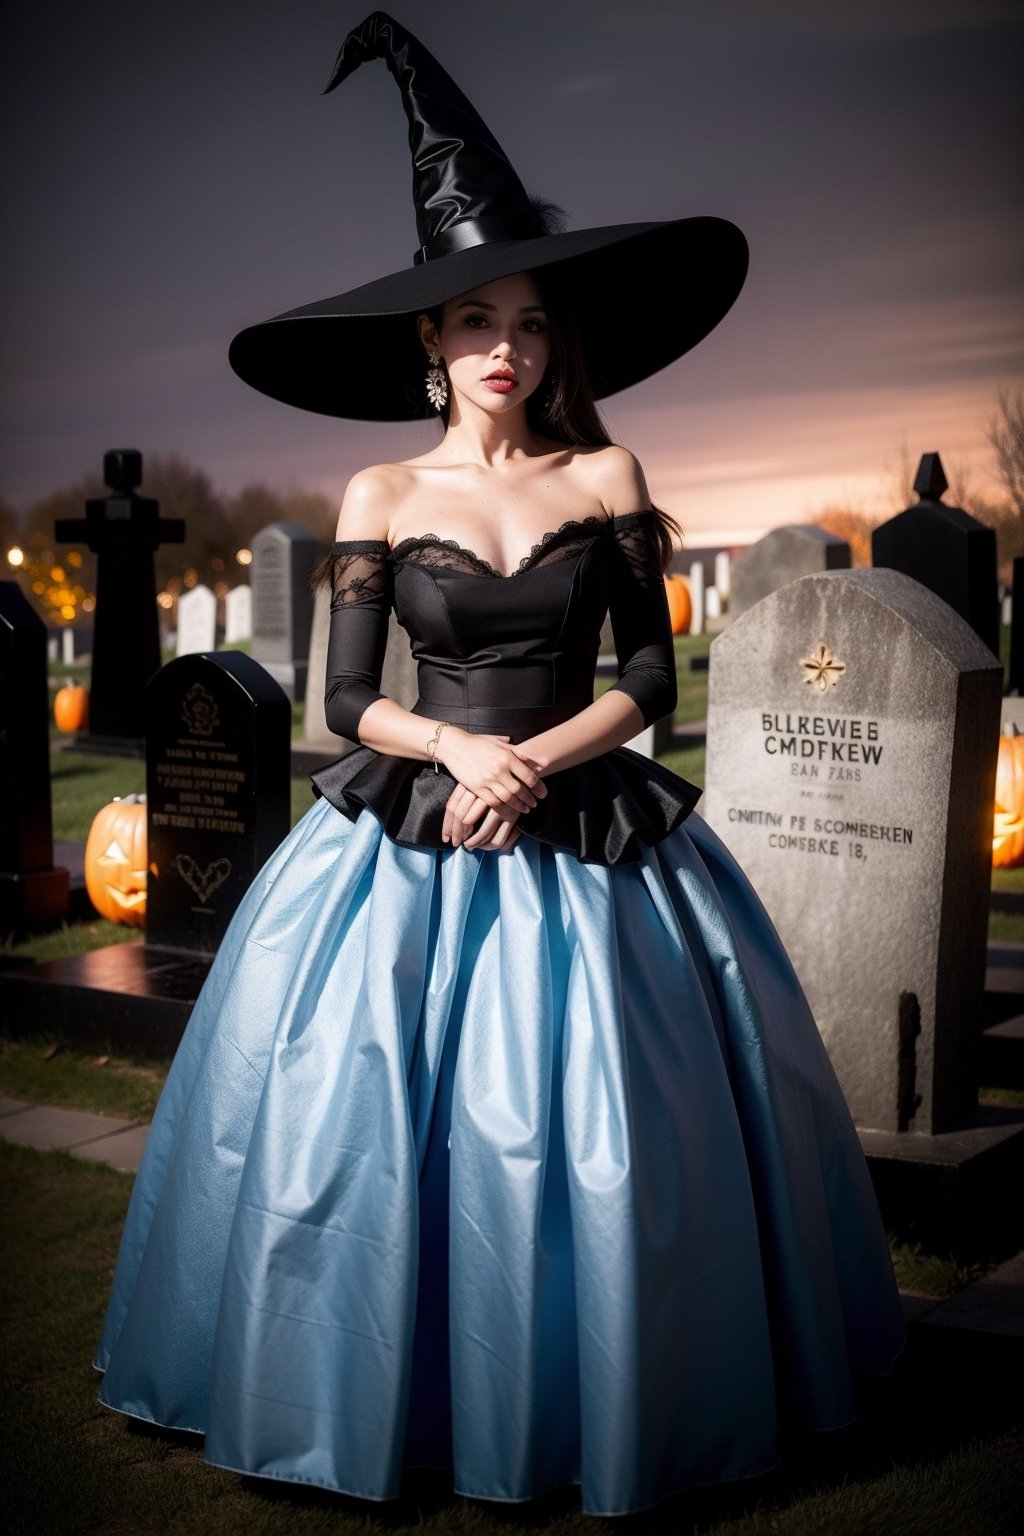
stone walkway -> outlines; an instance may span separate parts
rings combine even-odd
[[[119,1171],[133,1173],[138,1169],[149,1125],[144,1122],[125,1120],[0,1097],[0,1139],[36,1149],[63,1149],[77,1157],[106,1163]],[[1024,1340],[1024,1251],[948,1299],[940,1301],[930,1297],[903,1294],[904,1317],[917,1328],[942,1328],[1018,1341]]]
[[[63,1149],[75,1156],[107,1163],[119,1171],[133,1173],[138,1170],[148,1128],[148,1123],[120,1119],[0,1097],[0,1138],[16,1144],[42,1150]]]

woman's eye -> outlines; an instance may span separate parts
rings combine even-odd
[[[547,330],[547,324],[546,320],[540,319],[528,319],[523,322],[523,328],[529,332],[539,334]]]
[[[484,328],[487,324],[487,317],[482,314],[472,314],[465,317],[465,322],[467,326],[475,328]]]

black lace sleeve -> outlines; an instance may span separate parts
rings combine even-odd
[[[614,519],[614,551],[609,606],[620,676],[613,687],[626,693],[641,709],[646,727],[669,713],[675,708],[677,693],[673,644],[661,566],[660,548],[653,511],[643,511]]]
[[[358,742],[358,723],[366,708],[382,696],[380,686],[388,633],[388,619],[393,600],[388,544],[383,541],[352,541],[334,544],[332,554],[332,596],[325,693],[326,722],[333,732]]]

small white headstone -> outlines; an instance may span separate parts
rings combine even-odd
[[[715,585],[723,603],[728,603],[731,590],[731,581],[730,558],[728,551],[721,551],[715,557]]]
[[[189,654],[210,652],[215,649],[216,633],[216,596],[206,585],[199,585],[182,595],[178,602],[176,653],[178,657]]]
[[[229,591],[225,600],[225,643],[230,644],[236,641],[245,641],[251,639],[252,631],[252,591],[250,585],[242,584]]]
[[[705,619],[714,620],[721,617],[721,603],[719,591],[716,586],[709,586],[705,592]]]
[[[693,635],[701,635],[704,630],[704,596],[705,592],[704,569],[703,565],[699,560],[692,563],[688,575],[692,606],[691,619],[689,633]]]
[[[1008,627],[1012,626],[1013,606],[1013,600],[1012,593],[1007,592],[1002,599],[1001,612],[1001,622],[1003,626]]]
[[[61,653],[63,664],[72,665],[75,659],[75,637],[74,630],[69,627],[61,631]]]

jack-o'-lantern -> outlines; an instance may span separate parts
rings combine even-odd
[[[1024,864],[1024,737],[1013,726],[1011,734],[1000,735],[997,766],[993,834],[993,867],[1013,868]]]
[[[145,918],[147,875],[147,831],[145,795],[131,795],[123,798],[116,798],[98,812],[92,823],[85,851],[85,876],[88,895],[97,912],[110,920],[132,926],[143,926]]]
[[[68,682],[57,691],[54,701],[54,717],[57,728],[62,732],[69,733],[88,728],[88,692],[82,685]]]
[[[689,632],[692,615],[692,600],[688,580],[681,575],[675,574],[664,577],[672,634],[676,635]]]

